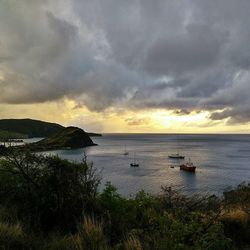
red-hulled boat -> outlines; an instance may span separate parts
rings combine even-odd
[[[184,164],[180,165],[180,170],[182,170],[195,173],[196,167],[197,166],[194,166],[192,162],[191,162],[189,158],[189,162],[188,162]]]

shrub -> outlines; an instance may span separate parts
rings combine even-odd
[[[74,244],[77,250],[81,250],[85,249],[92,250],[103,250],[108,249],[106,239],[103,233],[103,231],[102,224],[97,221],[92,217],[85,217],[82,224],[79,225],[78,233],[72,237]]]
[[[27,249],[26,241],[26,237],[20,224],[12,224],[4,223],[0,222],[0,245],[2,248],[3,249]]]
[[[0,197],[2,204],[8,207],[15,207],[19,217],[32,227],[37,228],[41,228],[46,231],[54,229],[69,231],[76,229],[77,224],[84,211],[88,213],[92,211],[100,179],[91,165],[87,163],[85,158],[81,163],[70,162],[63,160],[56,156],[45,156],[28,153],[13,152],[0,162]]]
[[[139,239],[134,235],[130,235],[132,236],[129,236],[127,240],[124,243],[124,250],[143,250],[142,246]]]

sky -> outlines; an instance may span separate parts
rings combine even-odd
[[[250,4],[250,0],[125,0],[0,0],[0,118],[33,118],[62,124],[79,126],[88,131],[105,132],[194,133],[250,133]]]

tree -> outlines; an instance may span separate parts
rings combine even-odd
[[[86,157],[79,163],[69,161],[61,159],[57,156],[46,156],[39,154],[33,154],[29,152],[15,151],[15,150],[5,155],[4,159],[0,163],[0,198],[3,204],[9,207],[9,203],[17,208],[19,216],[24,219],[32,226],[40,227],[46,230],[56,228],[67,231],[74,230],[78,221],[84,212],[90,212],[93,208],[94,201],[97,194],[97,189],[100,182],[100,178],[91,164],[87,163]]]

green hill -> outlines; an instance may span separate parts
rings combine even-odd
[[[0,130],[0,141],[5,141],[7,139],[17,139],[15,138],[23,139],[29,137],[25,134],[24,134],[13,132],[8,131],[4,130]]]
[[[54,123],[47,122],[38,120],[28,119],[4,119],[0,120],[0,138],[22,138],[43,137],[47,137],[52,135],[60,131],[65,128],[64,126]],[[91,133],[86,133],[90,136],[93,137],[97,136],[101,136],[101,134]]]
[[[58,132],[64,128],[64,127],[60,125],[55,123],[51,123],[37,120],[27,119],[4,119],[0,120],[0,130],[5,130],[3,131],[19,134],[25,135],[30,138],[33,137],[46,137]]]
[[[88,146],[92,146],[95,145],[87,133],[83,130],[79,128],[75,127],[67,127],[57,133],[54,134],[38,142],[27,145],[29,148],[30,146],[32,150],[48,150],[65,149],[80,148]]]

